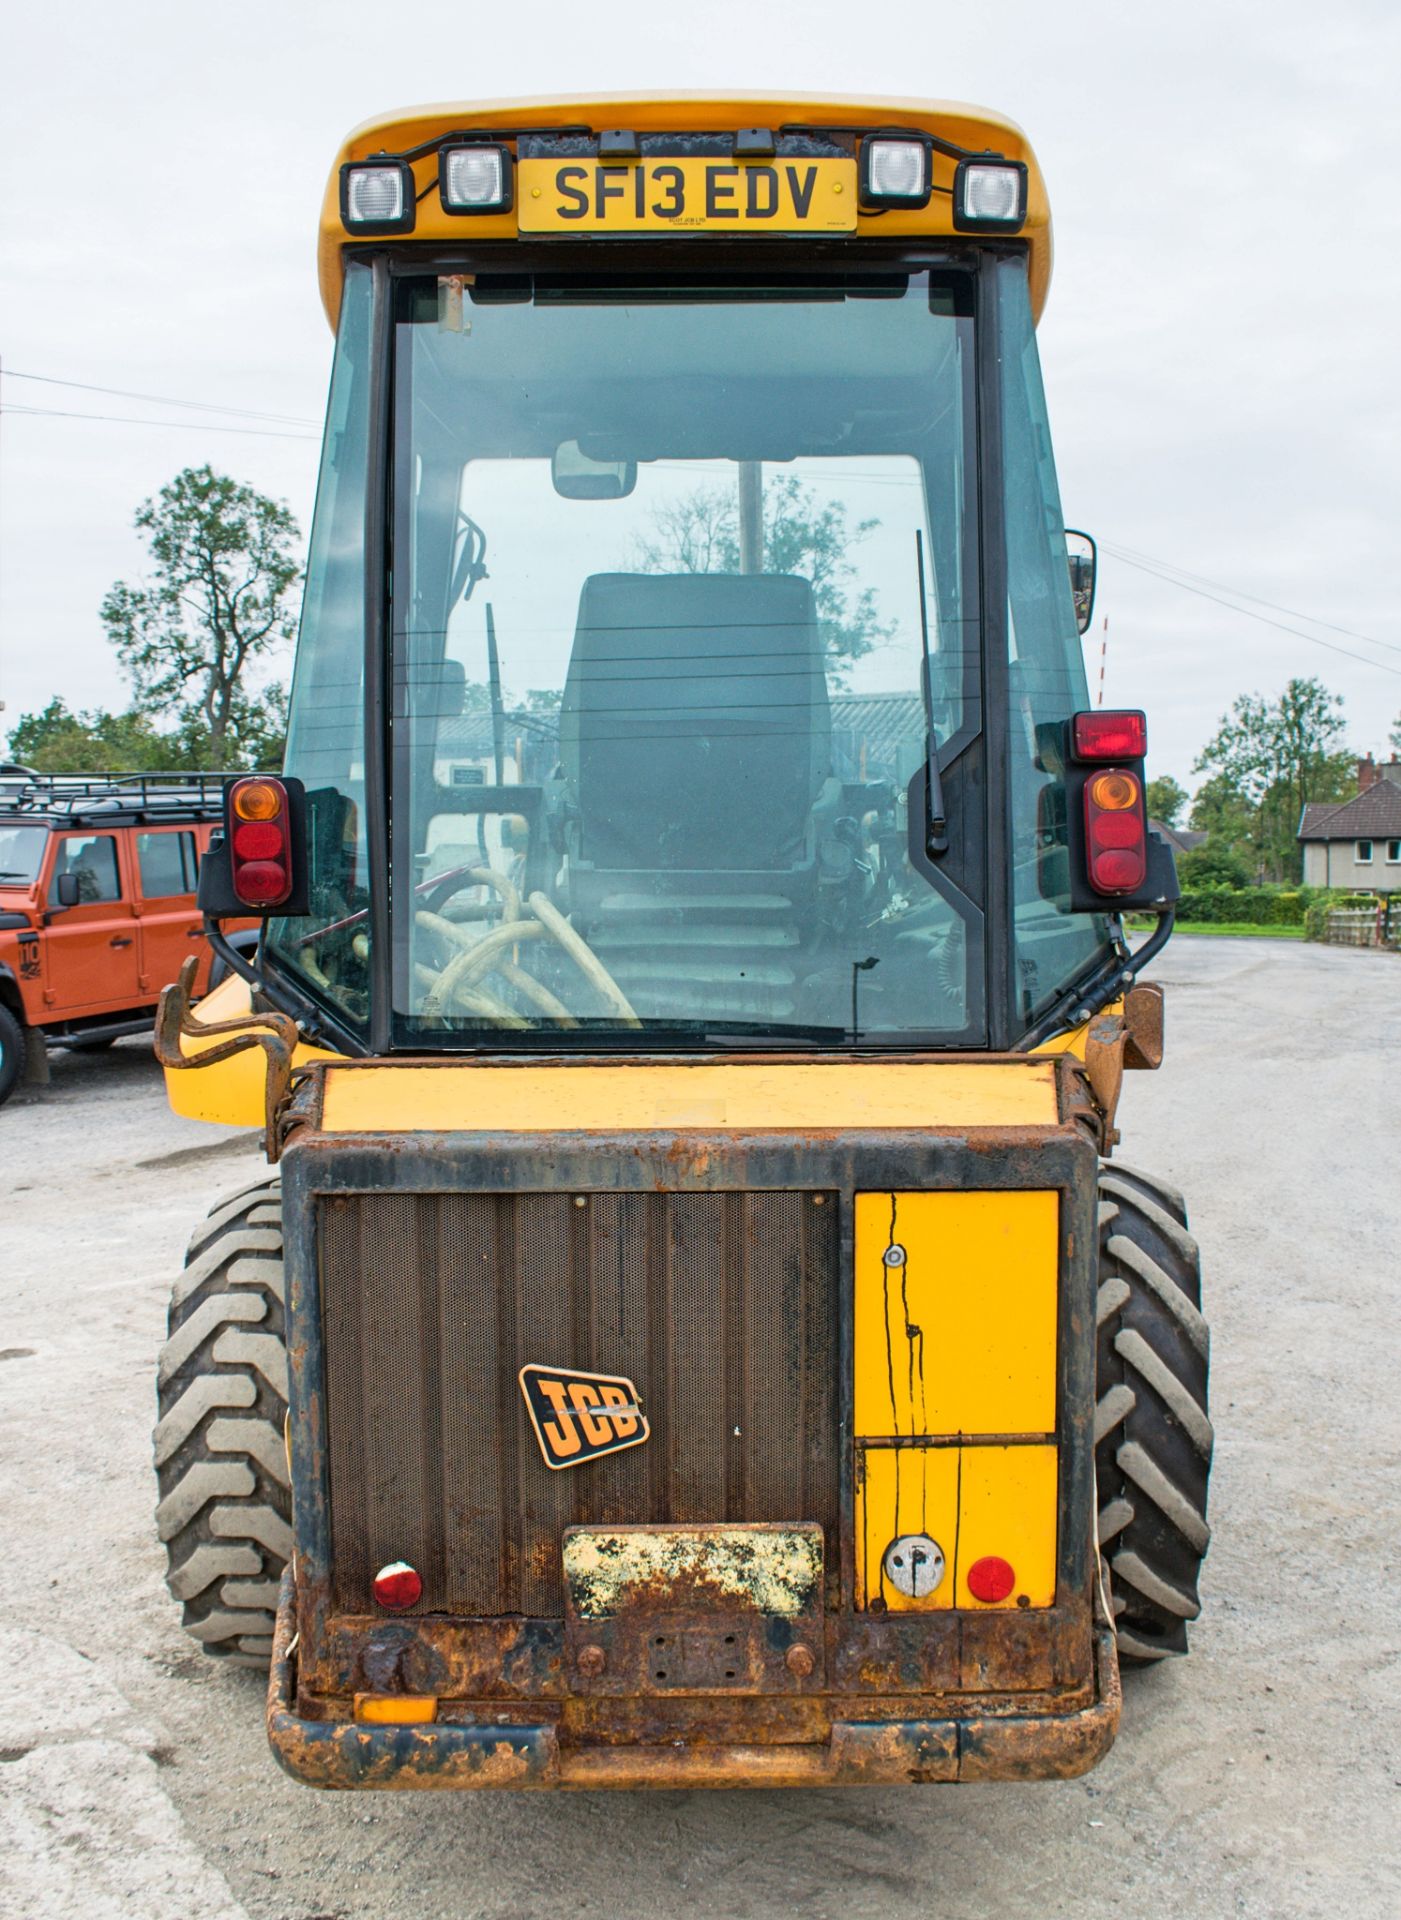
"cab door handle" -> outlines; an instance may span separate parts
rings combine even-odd
[[[109,940],[109,945],[114,948],[121,948],[128,947],[133,943],[131,937],[114,936]]]

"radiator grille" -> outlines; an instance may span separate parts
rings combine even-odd
[[[563,1607],[558,1539],[564,1526],[592,1522],[819,1521],[834,1549],[838,1499],[836,1196],[783,1191],[650,1194],[537,1195],[373,1193],[323,1197],[319,1225],[335,1601],[347,1611],[367,1608],[372,1574],[389,1559],[407,1558],[425,1579],[420,1612],[558,1617]],[[653,1429],[649,1442],[578,1469],[547,1469],[529,1427],[516,1373],[527,1362],[629,1376],[640,1388]]]

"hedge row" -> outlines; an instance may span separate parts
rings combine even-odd
[[[1286,889],[1266,887],[1235,889],[1227,887],[1185,888],[1177,908],[1178,923],[1270,925],[1308,925],[1311,909],[1323,911],[1351,905],[1366,906],[1374,904],[1371,895],[1353,895],[1313,888]],[[1320,916],[1316,910],[1311,917],[1316,922]]]

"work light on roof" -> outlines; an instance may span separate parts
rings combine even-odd
[[[494,145],[469,145],[443,148],[439,156],[439,176],[441,200],[445,211],[455,214],[471,214],[504,211],[511,205],[511,158],[507,149]]]
[[[369,234],[410,231],[414,225],[415,192],[412,168],[406,162],[382,161],[347,165],[341,169],[341,211],[343,224],[351,231]]]
[[[1021,162],[964,159],[956,168],[954,186],[954,226],[957,231],[1016,232],[1025,222],[1027,195],[1027,167]]]
[[[913,137],[871,136],[863,142],[861,153],[861,197],[866,206],[920,208],[928,203],[931,189],[931,148],[926,140]]]

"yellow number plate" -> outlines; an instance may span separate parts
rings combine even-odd
[[[779,158],[769,162],[736,162],[687,156],[614,163],[594,160],[525,158],[518,165],[518,224],[522,233],[655,233],[669,231],[732,233],[853,232],[857,216],[856,161],[845,158]]]

